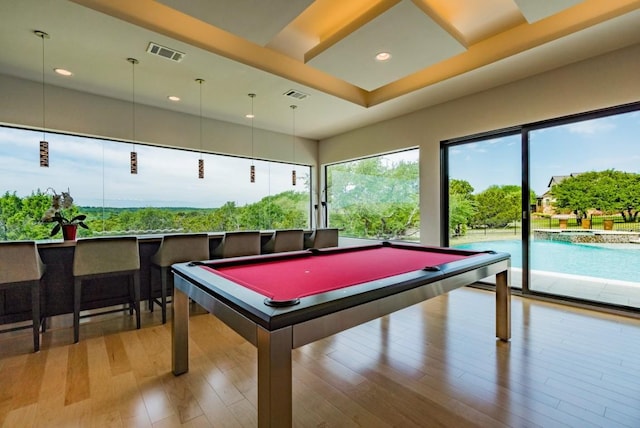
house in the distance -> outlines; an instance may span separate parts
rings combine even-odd
[[[536,212],[553,215],[555,211],[554,205],[555,199],[552,194],[552,190],[553,186],[560,183],[566,179],[572,177],[576,177],[582,173],[572,173],[569,175],[556,175],[552,176],[548,184],[548,188],[546,192],[540,196],[537,196],[537,205]]]

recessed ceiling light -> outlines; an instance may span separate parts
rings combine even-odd
[[[250,114],[246,114],[245,117],[251,119],[255,117],[254,115],[249,113]]]
[[[71,76],[74,74],[70,71],[65,69],[59,68],[55,68],[54,71],[55,72],[60,75],[65,76]]]
[[[171,101],[175,101],[174,102],[180,101],[180,97],[171,95],[171,96],[166,97]]]
[[[391,54],[388,52],[381,52],[377,54],[376,53],[375,59],[378,61],[386,61],[390,59],[391,58]]]

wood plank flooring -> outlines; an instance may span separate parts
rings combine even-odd
[[[294,426],[304,427],[640,427],[640,320],[626,318],[516,297],[512,298],[513,339],[509,344],[494,340],[494,293],[467,287],[330,337],[294,351]],[[92,320],[82,325],[80,343],[72,345],[73,333],[70,327],[53,328],[43,335],[41,352],[33,354],[30,330],[0,335],[0,427],[256,427],[256,349],[212,316],[203,313],[190,317],[190,373],[175,378],[170,371],[170,324],[161,325],[158,312],[143,312],[143,328],[135,331],[133,318],[118,314],[105,321]]]

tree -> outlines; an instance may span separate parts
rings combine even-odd
[[[572,211],[581,218],[586,218],[589,210],[597,209],[607,212],[616,212],[620,213],[625,222],[633,222],[637,221],[640,204],[640,174],[611,170],[592,171],[572,176],[553,186],[551,192],[555,200],[554,204],[558,208]]]
[[[270,229],[303,228],[308,227],[309,199],[307,192],[286,191],[276,195],[268,196],[257,202],[243,207],[237,207],[235,202],[228,202],[216,209],[174,208],[157,208],[149,207],[138,209],[134,208],[82,207],[88,214],[87,223],[92,230],[84,231],[83,236],[90,236],[96,233],[106,233],[133,232],[137,233],[171,231],[196,232],[247,229]],[[41,222],[42,215],[51,205],[51,196],[38,190],[29,196],[22,198],[13,193],[7,192],[0,198],[0,240],[48,239],[52,225]],[[67,213],[72,216],[79,212],[79,207],[73,206]]]
[[[216,231],[225,231],[227,230],[232,231],[240,229],[239,210],[234,201],[228,201],[222,206],[215,210],[212,215],[211,230]]]
[[[309,204],[307,194],[293,191],[286,191],[279,194],[266,197],[255,203],[247,205],[241,209],[238,218],[239,228],[246,229],[278,229],[301,228],[306,227],[308,223],[307,219],[308,217]]]
[[[11,193],[7,192],[0,198],[0,240],[49,239],[50,226],[41,222],[42,215],[49,207],[51,203],[50,196],[42,193],[39,189],[30,195],[24,198],[18,197],[15,192]]]
[[[521,205],[521,187],[514,185],[506,185],[500,186],[496,185],[492,185],[476,196],[477,208],[477,212],[475,218],[476,224],[486,225],[490,227],[505,227],[510,223],[520,219]]]
[[[419,229],[419,187],[418,183],[419,171],[417,162],[400,162],[389,165],[383,165],[381,156],[333,166],[329,170],[328,178],[329,198],[331,213],[331,225],[343,229],[344,235],[382,239],[403,238]]]
[[[474,189],[468,181],[456,179],[449,180],[449,231],[450,235],[460,236],[466,234],[467,227],[476,214],[476,202],[473,193]]]
[[[595,181],[597,172],[587,172],[564,179],[561,183],[556,184],[552,187],[551,192],[555,200],[554,204],[556,208],[567,209],[574,212],[580,219],[586,218],[588,209],[594,207],[592,188],[592,183]]]
[[[464,180],[456,179],[449,179],[449,195],[453,194],[461,196],[468,199],[473,199],[473,195],[474,189],[472,185],[468,181]]]

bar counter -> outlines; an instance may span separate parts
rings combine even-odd
[[[73,260],[76,241],[47,240],[38,243],[38,250],[46,267],[41,294],[41,312],[47,317],[73,313]],[[87,310],[102,307],[127,303],[128,297],[123,287],[112,286],[122,279],[116,277],[86,281],[87,286],[83,287],[82,310]],[[31,302],[30,291],[24,287],[0,291],[0,318],[5,324],[31,320]],[[152,293],[150,278],[151,258],[159,248],[163,235],[156,234],[138,236],[140,259],[140,280],[141,302],[147,301]],[[214,252],[223,240],[224,232],[209,233],[209,244],[210,258],[214,258]],[[273,231],[261,231],[262,247],[271,238]],[[159,297],[160,289],[159,284],[154,284],[153,295]],[[305,231],[305,237],[309,236],[313,231]],[[143,303],[141,309],[146,310],[147,305]]]

